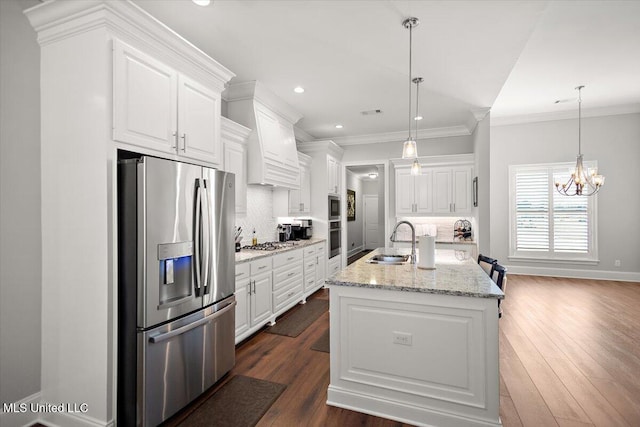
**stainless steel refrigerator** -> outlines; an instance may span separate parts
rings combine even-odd
[[[145,156],[120,161],[118,165],[118,397],[118,425],[156,426],[177,412],[211,386],[231,369],[235,362],[234,332],[235,324],[234,272],[235,268],[233,227],[235,199],[234,175],[205,167]]]

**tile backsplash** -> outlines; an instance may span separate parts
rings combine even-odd
[[[433,230],[436,229],[436,240],[452,240],[455,232],[453,231],[455,222],[459,219],[465,219],[470,221],[472,225],[472,230],[475,230],[475,219],[468,217],[397,217],[396,221],[406,220],[410,221],[416,228],[416,235],[418,236],[423,234],[434,235]],[[401,240],[410,240],[411,234],[410,228],[405,226],[398,229],[397,239]],[[390,224],[391,230],[395,224]]]
[[[273,213],[273,202],[272,187],[256,185],[247,185],[247,212],[246,216],[236,216],[236,227],[242,227],[243,231],[242,233],[243,239],[241,242],[242,246],[251,245],[252,232],[255,227],[257,239],[259,243],[276,240],[276,229],[277,225]]]

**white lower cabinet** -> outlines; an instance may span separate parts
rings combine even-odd
[[[327,269],[326,246],[324,242],[317,245],[316,258],[316,288],[319,288],[325,286],[326,273]]]
[[[329,260],[327,265],[328,265],[327,277],[331,277],[337,273],[341,270],[341,256],[337,255],[339,256],[335,256]]]
[[[261,329],[267,323],[274,324],[276,317],[282,314],[300,302],[305,302],[306,298],[325,284],[326,272],[326,243],[321,242],[298,249],[292,250],[261,258],[254,261],[236,264],[236,318],[235,343],[239,342]],[[338,270],[340,265],[338,261]]]
[[[273,302],[274,314],[277,316],[290,308],[303,299],[303,249],[299,249],[278,254],[273,257]]]
[[[263,325],[272,321],[273,312],[272,307],[272,257],[267,257],[248,263],[236,264],[236,283],[236,327],[235,334],[237,343],[262,327]]]
[[[305,298],[312,294],[320,288],[324,286],[326,275],[326,262],[325,243],[320,243],[304,249],[304,294]]]

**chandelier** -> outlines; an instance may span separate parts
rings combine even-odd
[[[556,180],[555,187],[560,194],[570,196],[580,195],[589,196],[596,194],[604,183],[605,177],[597,173],[597,168],[592,168],[586,169],[583,165],[583,156],[581,152],[581,91],[584,85],[576,87],[579,93],[578,98],[579,125],[578,134],[578,144],[579,148],[575,168],[571,171],[571,175],[568,181],[562,184]]]
[[[411,130],[411,126],[413,118],[411,112],[412,108],[411,97],[413,79],[412,78],[412,29],[420,24],[417,17],[412,17],[404,20],[402,24],[405,28],[409,29],[409,124],[408,128],[409,134],[407,140],[403,143],[402,159],[415,159],[411,167],[411,175],[419,175],[421,172],[420,166],[418,159],[416,140],[412,137]],[[417,138],[417,121],[416,123],[416,138]]]

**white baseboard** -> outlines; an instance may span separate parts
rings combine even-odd
[[[357,247],[348,251],[347,256],[348,257],[350,257],[354,255],[363,251],[364,249],[364,245],[361,245]]]
[[[500,421],[492,422],[487,420],[471,418],[465,414],[459,414],[440,411],[424,406],[414,405],[389,399],[379,396],[370,395],[329,385],[327,395],[327,404],[333,406],[393,420],[412,425],[429,427],[434,426],[459,427],[501,427]]]
[[[41,393],[37,392],[18,401],[14,405],[17,411],[9,412],[5,412],[4,407],[0,407],[0,426],[7,427],[17,427],[30,426],[38,420],[38,413],[32,412],[30,409],[31,403],[36,404],[40,402],[41,398]]]
[[[113,420],[106,422],[98,420],[84,413],[77,413],[63,412],[61,413],[50,413],[40,414],[41,418],[37,421],[49,427],[114,427],[115,423]]]
[[[574,269],[528,266],[520,266],[506,265],[509,274],[524,275],[545,276],[587,279],[621,281],[640,282],[640,273],[632,272],[624,272],[600,270]]]

